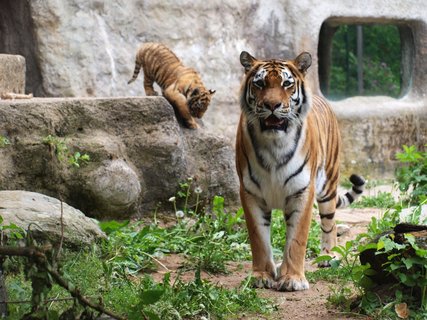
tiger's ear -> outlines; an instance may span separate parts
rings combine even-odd
[[[310,53],[306,52],[302,52],[295,60],[296,65],[299,71],[300,71],[303,73],[305,73],[310,66],[311,66],[312,60]]]
[[[210,89],[209,92],[210,95],[212,95],[217,91],[215,90],[214,90]]]
[[[245,72],[247,72],[251,69],[255,62],[257,60],[247,52],[246,51],[242,51],[240,55],[240,61],[242,65],[245,69]]]

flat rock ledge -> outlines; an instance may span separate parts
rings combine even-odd
[[[203,190],[199,199],[207,202],[216,195],[224,196],[227,207],[238,204],[238,181],[235,169],[233,148],[229,140],[204,128],[193,130],[182,127],[176,119],[172,106],[162,97],[124,98],[38,98],[16,101],[0,101],[0,138],[6,138],[8,143],[0,147],[0,190],[24,190],[41,193],[61,199],[90,216],[101,220],[109,218],[124,219],[158,211],[173,211],[173,206],[167,200],[180,190],[180,183],[192,178],[191,187]],[[77,167],[69,162],[75,154],[90,155],[90,160]]]
[[[61,204],[60,200],[39,193],[16,190],[11,191],[0,191],[0,215],[3,219],[3,225],[6,226],[12,223],[26,230],[30,229],[34,238],[38,240],[47,240],[53,243],[58,243],[61,238]],[[65,203],[62,203],[62,210],[63,214],[62,218],[64,229],[64,244],[73,247],[87,246],[98,240],[107,237],[100,228],[96,220],[85,216],[82,212]]]

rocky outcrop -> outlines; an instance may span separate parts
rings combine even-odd
[[[101,230],[96,220],[86,217],[82,212],[62,202],[62,212],[61,209],[61,202],[57,199],[42,194],[31,192],[13,190],[15,191],[0,191],[0,215],[3,219],[2,225],[6,226],[12,223],[26,231],[30,230],[33,237],[39,240],[47,240],[53,243],[58,243],[63,235],[64,244],[69,246],[78,247],[90,245],[95,241],[107,237]],[[61,213],[62,214],[63,234],[61,226]]]
[[[229,205],[236,204],[238,187],[234,164],[233,148],[225,138],[202,129],[196,130],[185,129],[178,124],[171,106],[161,97],[141,98],[87,99],[32,99],[24,101],[0,101],[0,134],[11,142],[0,149],[0,190],[29,190],[57,197],[61,196],[66,202],[91,216],[99,218],[110,217],[125,218],[131,215],[149,213],[156,208],[170,210],[173,206],[165,200],[178,192],[180,182],[192,177],[192,186],[203,189],[202,198],[209,199],[216,195],[223,195]],[[89,155],[90,161],[81,161],[81,155]]]
[[[331,38],[319,39],[325,35],[323,26],[333,28],[341,24],[395,24],[401,36],[402,58],[402,99],[391,99],[386,97],[366,98],[340,101],[333,104],[342,125],[342,135],[346,140],[341,153],[346,171],[355,171],[365,168],[380,177],[385,173],[392,174],[397,163],[392,154],[403,144],[415,144],[421,147],[427,139],[426,113],[427,107],[427,43],[424,36],[427,30],[427,8],[422,0],[405,1],[393,0],[364,1],[355,3],[351,0],[316,1],[312,0],[292,1],[288,0],[252,1],[229,0],[193,1],[156,0],[102,1],[97,0],[43,1],[25,1],[3,0],[0,4],[0,52],[23,55],[27,62],[27,92],[38,96],[75,97],[112,96],[144,96],[142,74],[132,85],[126,85],[133,71],[136,48],[140,43],[151,41],[165,43],[183,60],[184,64],[199,71],[206,86],[217,91],[204,118],[206,126],[234,139],[239,116],[238,93],[243,71],[239,61],[239,53],[245,49],[257,57],[294,57],[302,51],[309,51],[314,58],[306,79],[314,93],[321,94],[319,83],[320,63],[328,64]],[[404,116],[401,122],[397,116],[400,112]],[[348,116],[356,113],[357,117],[353,119]],[[425,118],[417,120],[421,114]]]

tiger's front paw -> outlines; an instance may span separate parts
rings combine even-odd
[[[258,271],[254,271],[253,275],[254,281],[253,285],[257,288],[273,288],[275,283],[274,276],[273,276],[269,273],[265,271],[262,272]]]
[[[276,289],[279,291],[300,291],[309,289],[309,284],[305,277],[305,276],[288,275],[284,275],[284,276],[279,277],[276,284]]]

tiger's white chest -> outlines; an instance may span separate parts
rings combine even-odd
[[[260,205],[266,206],[267,210],[284,207],[288,196],[292,195],[307,186],[310,182],[310,169],[306,162],[305,155],[301,151],[305,136],[303,134],[299,140],[297,145],[293,144],[293,135],[290,133],[282,137],[283,141],[267,140],[268,143],[258,146],[257,150],[253,149],[248,154],[249,165],[244,174],[243,182],[247,190],[262,202]],[[263,161],[259,160],[261,157]],[[284,165],[285,159],[287,161]]]

